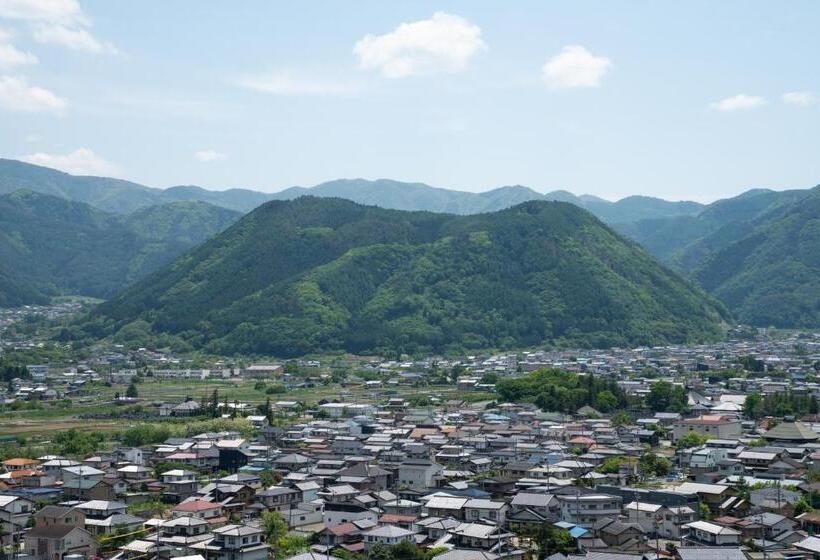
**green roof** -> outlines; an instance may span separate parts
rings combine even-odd
[[[800,422],[783,422],[768,431],[764,434],[764,438],[769,440],[788,441],[814,441],[820,438],[819,434],[806,425]]]

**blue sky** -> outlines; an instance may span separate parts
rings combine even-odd
[[[710,201],[754,187],[791,188],[820,184],[820,4],[813,2],[578,2],[412,1],[240,2],[194,0],[125,2],[57,0],[0,0],[0,154],[79,172],[119,176],[154,186],[197,184],[210,188],[246,187],[269,191],[343,177],[390,178],[474,191],[521,183],[543,192],[559,188],[614,199],[632,194]]]

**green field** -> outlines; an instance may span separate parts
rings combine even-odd
[[[321,385],[311,388],[292,389],[283,393],[267,395],[264,391],[255,389],[256,380],[154,380],[146,377],[138,386],[138,403],[145,407],[161,402],[181,402],[187,397],[197,400],[210,397],[215,389],[219,392],[219,401],[263,404],[269,397],[272,403],[281,400],[297,400],[311,406],[322,400],[338,400],[356,403],[381,403],[393,396],[407,398],[417,395],[472,401],[494,399],[494,395],[488,393],[462,392],[452,385],[421,387],[390,387],[373,390],[362,387],[343,387],[337,384]],[[122,430],[132,425],[147,421],[163,421],[159,416],[141,420],[109,418],[87,419],[80,416],[106,414],[117,408],[112,403],[115,393],[125,394],[127,385],[107,386],[100,384],[94,386],[88,395],[73,398],[69,404],[64,401],[42,403],[42,408],[0,411],[0,435],[46,436],[59,430],[74,428],[85,431],[95,430],[109,432]]]

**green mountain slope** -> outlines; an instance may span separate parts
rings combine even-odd
[[[756,220],[756,225],[749,224],[731,240],[707,257],[694,273],[695,278],[707,289],[726,303],[741,321],[760,326],[797,327],[820,327],[820,188],[815,188],[795,202],[785,206],[778,206]]]
[[[83,203],[23,190],[0,196],[0,306],[10,306],[47,301],[49,296],[60,294],[76,294],[103,298],[109,297],[126,285],[156,269],[199,242],[225,228],[239,217],[238,213],[201,203],[182,203],[148,208],[126,218],[103,212]]]
[[[763,189],[753,189],[735,197],[714,202],[693,215],[681,215],[669,217],[659,217],[627,223],[620,223],[615,227],[623,234],[635,240],[663,262],[684,273],[690,273],[717,252],[750,233],[764,218],[774,216],[777,211],[784,209],[811,193],[809,189],[799,190],[775,191]]]
[[[144,320],[158,333],[175,333],[197,346],[224,353],[260,353],[290,357],[316,351],[436,351],[494,347],[519,347],[550,341],[602,346],[696,340],[718,336],[724,315],[723,308],[695,287],[659,265],[643,250],[615,233],[587,212],[567,203],[535,201],[494,213],[465,216],[387,210],[338,199],[303,197],[293,201],[273,201],[258,208],[225,231],[99,307],[85,325],[88,332],[109,333]]]

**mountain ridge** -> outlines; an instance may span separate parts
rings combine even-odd
[[[110,297],[122,287],[142,277],[236,220],[240,214],[200,202],[173,203],[165,206],[148,207],[126,217],[104,212],[85,203],[23,189],[0,195],[0,306],[15,306],[28,303],[46,303],[53,295],[82,295],[100,298]]]
[[[321,351],[448,351],[494,347],[512,348],[565,340],[593,346],[662,342],[719,336],[727,312],[698,288],[657,264],[643,249],[613,231],[587,211],[563,202],[531,201],[498,212],[465,216],[389,210],[336,198],[302,197],[292,201],[269,201],[224,231],[98,307],[81,328],[87,333],[116,335],[124,329],[180,337],[188,344],[221,354],[241,353],[292,356]]]
[[[649,215],[669,215],[690,214],[700,207],[699,203],[667,201],[652,197],[629,197],[613,202],[590,195],[577,195],[561,190],[541,193],[523,185],[508,185],[482,192],[463,191],[431,186],[417,182],[403,182],[390,179],[340,179],[324,182],[311,187],[295,186],[273,193],[237,188],[215,191],[192,185],[171,186],[165,189],[150,187],[127,181],[102,177],[72,175],[49,168],[9,159],[0,159],[0,194],[24,188],[90,204],[104,211],[126,214],[144,207],[185,200],[206,202],[244,213],[270,200],[288,200],[307,195],[347,198],[356,202],[401,210],[423,210],[459,214],[470,214],[496,211],[530,200],[563,200],[588,209],[608,222],[633,221]]]

